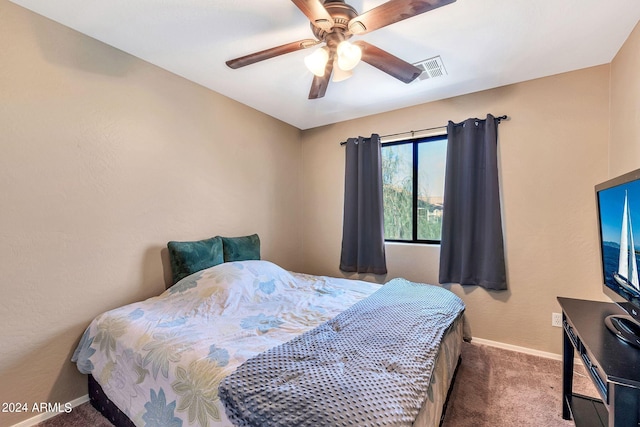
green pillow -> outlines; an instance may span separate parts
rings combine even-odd
[[[257,234],[240,237],[222,237],[224,257],[224,262],[228,262],[248,260],[260,260],[260,241]]]
[[[188,242],[169,241],[167,245],[168,248],[174,284],[183,278],[198,271],[220,264],[224,263],[223,248],[223,242],[221,237],[217,236],[212,238],[198,241]]]

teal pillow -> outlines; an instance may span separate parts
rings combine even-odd
[[[224,257],[224,262],[228,262],[248,260],[260,260],[260,241],[257,234],[240,237],[222,237]]]
[[[198,271],[220,264],[224,263],[223,246],[223,242],[221,237],[217,236],[212,238],[198,241],[188,242],[169,241],[167,245],[168,248],[174,284],[183,278]]]

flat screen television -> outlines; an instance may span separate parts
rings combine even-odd
[[[610,316],[605,320],[606,327],[620,339],[636,347],[640,347],[640,285],[638,272],[640,247],[640,169],[639,169],[595,186],[599,226],[601,262],[603,277],[603,292],[625,311],[628,315]]]

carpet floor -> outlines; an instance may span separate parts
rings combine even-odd
[[[560,361],[525,354],[472,343],[464,343],[462,353],[462,361],[450,396],[443,427],[508,427],[517,426],[540,427],[572,427],[574,422],[561,419],[561,377],[562,369]],[[68,414],[62,414],[38,424],[37,427],[112,427],[111,423],[101,416],[88,402],[75,408]],[[581,366],[576,366],[574,377],[574,392],[597,397],[597,393]]]
[[[462,359],[451,394],[444,421],[443,427],[514,426],[547,427],[564,427],[574,426],[572,421],[562,419],[562,361],[476,344],[465,344],[463,348]],[[589,396],[598,397],[597,391],[581,365],[575,365],[573,386],[574,392]]]

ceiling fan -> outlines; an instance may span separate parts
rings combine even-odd
[[[316,99],[324,96],[332,75],[335,82],[349,77],[352,70],[361,60],[398,79],[405,83],[410,83],[421,73],[421,69],[373,45],[361,40],[351,43],[347,41],[354,35],[361,35],[454,2],[457,0],[392,0],[361,14],[343,0],[291,0],[309,18],[312,31],[316,39],[304,39],[236,58],[225,62],[229,67],[235,69],[281,55],[308,48],[324,43],[325,45],[305,58],[305,63],[314,75],[308,99]]]

